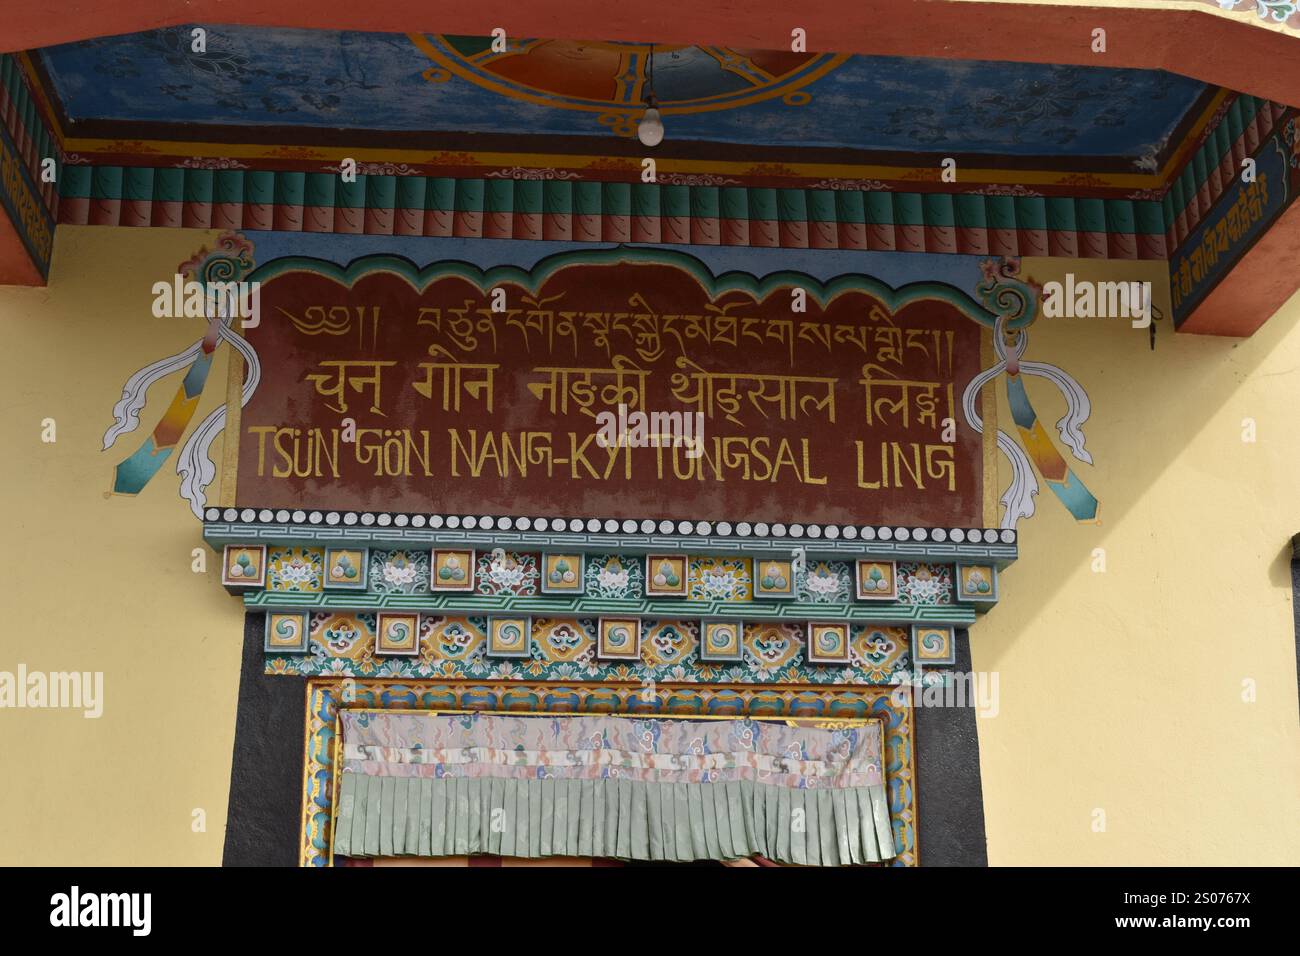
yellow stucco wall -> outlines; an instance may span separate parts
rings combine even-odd
[[[1253,337],[1243,340],[1173,334],[1159,327],[1156,352],[1150,351],[1148,333],[1114,320],[1063,319],[1035,324],[1026,358],[1058,364],[1081,381],[1093,405],[1085,431],[1094,466],[1073,462],[1076,472],[1101,501],[1100,525],[1078,525],[1045,489],[1034,517],[1021,524],[1020,557],[1001,579],[1003,600],[971,630],[974,667],[999,672],[1000,714],[978,722],[990,864],[1295,864],[1300,861],[1300,831],[1291,825],[1300,792],[1300,732],[1290,574],[1290,535],[1300,530],[1300,296],[1296,296]],[[1068,269],[1081,278],[1125,278],[1122,265],[1026,259],[1021,270],[1039,281],[1059,280]],[[1049,432],[1066,409],[1052,386],[1039,380],[1029,383],[1034,406]],[[1255,420],[1256,442],[1243,443],[1243,419]],[[1096,548],[1105,549],[1105,573],[1092,571]],[[1255,682],[1255,702],[1243,701],[1243,681]],[[1097,808],[1105,812],[1105,833],[1092,830]],[[1011,427],[1003,393],[998,420]]]
[[[123,383],[141,365],[185,348],[197,339],[194,320],[152,319],[150,287],[158,274],[189,257],[211,234],[178,230],[60,227],[48,289],[0,288],[0,404],[0,504],[0,537],[9,547],[8,573],[0,574],[0,602],[7,624],[0,635],[0,669],[104,671],[104,714],[97,720],[69,710],[0,710],[0,751],[4,756],[6,785],[0,788],[0,864],[217,864],[221,861],[242,642],[242,609],[221,587],[218,560],[203,575],[191,571],[191,551],[200,544],[197,521],[179,497],[173,458],[138,498],[107,498],[114,464],[136,448],[177,386],[176,375],[152,389],[141,426],[106,454],[100,448]],[[223,386],[204,395],[196,422],[225,397]],[[225,386],[225,349],[220,349],[210,384]],[[41,421],[55,419],[57,443],[41,443]],[[192,811],[206,810],[206,832],[192,832]]]
[[[1300,447],[1294,423],[1300,392],[1300,298],[1247,341],[1162,335],[1153,355],[1144,336],[1107,321],[1067,320],[1034,328],[1028,358],[1058,363],[1083,382],[1094,408],[1086,433],[1096,464],[1077,469],[1102,502],[1101,525],[1077,526],[1045,491],[1036,515],[1021,526],[1021,559],[1003,578],[1003,600],[973,631],[975,667],[999,672],[1000,713],[979,723],[990,861],[995,864],[1295,863],[1300,857],[1300,833],[1285,824],[1300,791],[1300,750],[1289,572],[1288,535],[1300,529]],[[148,319],[152,279],[212,236],[198,231],[62,227],[59,231],[48,289],[1,289],[0,539],[9,545],[0,591],[7,626],[0,635],[0,669],[104,671],[104,715],[92,721],[73,711],[0,710],[0,750],[6,758],[6,786],[0,789],[0,864],[217,864],[221,856],[242,638],[242,609],[219,587],[215,560],[205,575],[190,570],[198,526],[179,497],[172,462],[138,499],[107,498],[112,466],[144,437],[164,396],[153,394],[141,428],[107,455],[99,450],[121,383],[145,361],[181,349],[196,338],[193,322]],[[1033,383],[1034,402],[1048,427],[1064,410],[1049,384]],[[1046,282],[1064,263],[1027,260],[1026,272]],[[40,442],[44,418],[56,419],[57,443]],[[1254,418],[1259,440],[1243,445],[1241,421]],[[1096,547],[1106,548],[1106,573],[1090,570]],[[205,415],[225,389],[210,388],[197,415]],[[193,832],[193,810],[206,810],[206,832]],[[1241,700],[1245,679],[1256,681],[1255,703]],[[1093,832],[1097,808],[1106,813],[1106,831]],[[222,349],[212,384],[226,381]]]

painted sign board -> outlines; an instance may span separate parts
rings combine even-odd
[[[978,372],[992,317],[963,293],[941,283],[916,283],[896,290],[869,276],[851,275],[824,282],[796,273],[716,276],[694,257],[673,250],[622,248],[554,254],[529,270],[440,261],[422,268],[394,256],[370,256],[344,266],[294,256],[265,263],[251,277],[261,283],[259,323],[243,332],[268,372],[240,417],[236,503],[261,508],[313,506],[344,510],[537,516],[865,523],[905,519],[912,525],[979,527],[984,519],[984,441],[961,416],[962,393]]]

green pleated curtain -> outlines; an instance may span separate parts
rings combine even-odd
[[[729,860],[758,854],[783,863],[814,865],[872,864],[895,856],[883,779],[879,725],[874,722],[851,728],[828,730],[753,720],[701,721],[583,715],[529,717],[347,711],[343,712],[343,760],[334,838],[335,855],[355,857],[496,855],[531,858],[573,856],[655,861]]]

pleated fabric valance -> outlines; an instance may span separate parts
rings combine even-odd
[[[337,856],[444,856],[478,854],[525,857],[584,856],[663,861],[726,860],[758,854],[790,864],[837,865],[879,862],[895,855],[882,771],[879,724],[829,730],[753,720],[696,721],[592,715],[512,716],[348,711],[342,712],[342,765],[334,848]]]

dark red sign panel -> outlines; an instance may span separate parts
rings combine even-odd
[[[463,263],[440,263],[420,273],[397,259],[370,260],[347,276],[320,265],[263,269],[260,324],[245,333],[261,359],[263,379],[242,415],[237,498],[249,506],[539,516],[981,525],[981,437],[963,423],[961,393],[979,369],[981,326],[958,309],[958,294],[937,285],[934,297],[899,297],[870,280],[836,282],[826,291],[810,278],[802,302],[794,281],[766,288],[747,277],[716,282],[706,273],[666,261],[590,261],[577,254],[535,271],[498,270],[483,277]]]

